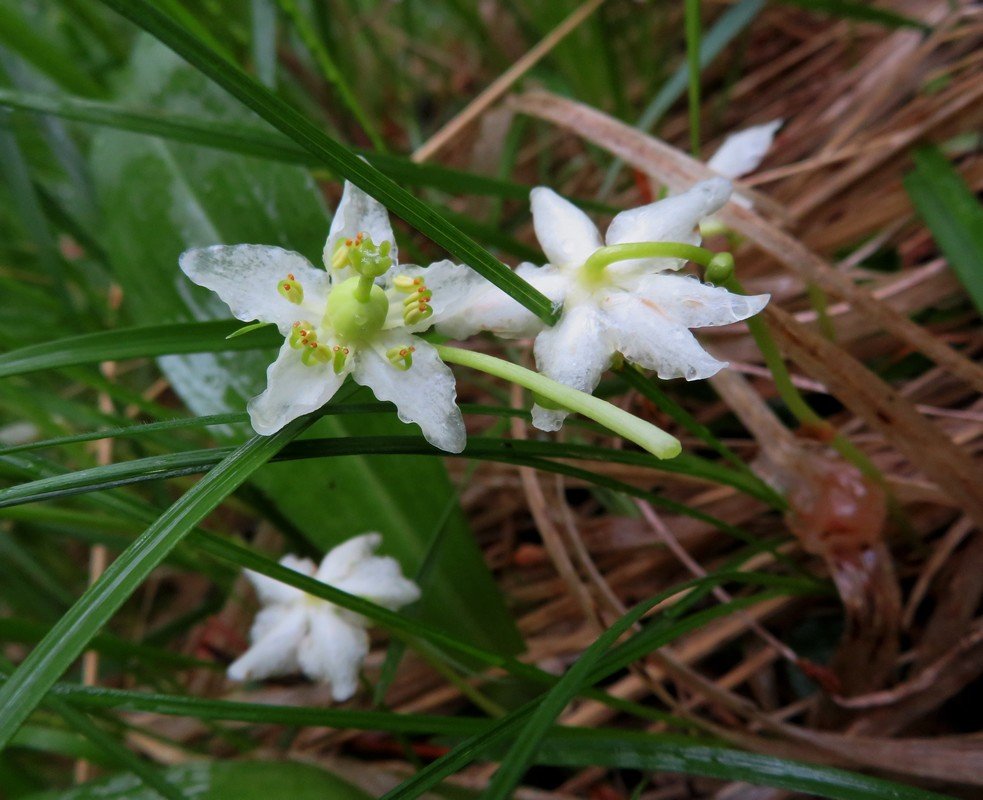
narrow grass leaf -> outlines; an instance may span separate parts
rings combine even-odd
[[[237,449],[166,511],[124,552],[51,629],[39,645],[32,650],[0,690],[0,749],[4,746],[43,698],[53,684],[82,652],[93,637],[175,546],[223,500],[281,448],[310,424],[310,420],[301,418],[271,437],[254,437]]]
[[[549,299],[515,274],[488,252],[428,206],[352,152],[326,135],[316,124],[230,63],[146,0],[100,0],[105,4],[151,34],[275,127],[322,160],[325,164],[384,204],[387,208],[493,283],[527,308],[548,324],[555,323],[556,314]]]
[[[661,460],[646,453],[565,442],[480,438],[471,438],[462,453],[448,456],[495,460],[508,462],[513,458],[560,458],[628,464],[665,472],[687,475],[723,485],[733,486],[758,499],[774,504],[773,495],[745,474],[692,455],[684,454],[670,460]],[[134,483],[180,477],[208,471],[233,451],[230,447],[161,454],[52,476],[0,490],[0,507],[60,498],[84,492],[104,490]],[[277,461],[357,455],[425,455],[444,457],[449,455],[431,445],[423,437],[405,436],[361,437],[347,436],[335,438],[313,438],[289,445],[270,460]],[[0,456],[0,463],[16,464],[15,456]]]
[[[889,28],[903,28],[907,27],[916,28],[927,32],[931,31],[931,27],[920,21],[887,9],[879,7],[863,0],[778,0],[783,4],[796,6],[809,10],[841,18],[865,22],[873,22]]]
[[[937,148],[925,148],[915,153],[915,170],[904,177],[904,186],[918,213],[928,226],[941,250],[972,300],[979,313],[983,315],[983,207],[957,171]]]
[[[544,740],[535,761],[540,764],[579,769],[601,765],[606,767],[704,776],[729,781],[741,781],[834,800],[953,800],[946,795],[844,770],[742,751],[678,736],[600,729],[560,728]]]

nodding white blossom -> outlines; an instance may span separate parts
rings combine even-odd
[[[781,118],[742,130],[728,136],[707,163],[708,167],[719,175],[731,179],[738,178],[756,170],[772,146],[775,135],[784,122]],[[718,219],[711,217],[701,222],[701,231],[706,237],[726,232],[727,228]],[[733,202],[746,208],[751,208],[753,204],[750,198],[738,192],[731,198]]]
[[[592,393],[616,352],[639,366],[656,371],[660,378],[704,379],[727,365],[706,352],[688,329],[734,323],[762,310],[770,296],[742,296],[676,273],[686,262],[682,257],[650,257],[616,261],[598,271],[584,267],[589,258],[606,246],[661,242],[699,245],[698,223],[726,203],[732,185],[722,177],[699,183],[688,191],[615,216],[604,239],[586,213],[548,188],[536,187],[531,194],[534,231],[550,263],[540,268],[525,262],[515,272],[563,308],[555,326],[544,329],[541,320],[502,292],[462,268],[447,264],[435,265],[425,272],[429,284],[435,289],[434,306],[438,331],[460,339],[485,329],[511,339],[536,335],[534,350],[537,367],[547,377],[585,392]],[[543,430],[558,430],[568,411],[533,406],[533,424]]]
[[[778,119],[742,130],[728,136],[707,163],[708,167],[718,174],[727,178],[737,178],[754,171],[760,164],[771,147],[776,134],[783,124],[783,119]]]
[[[301,672],[313,680],[329,682],[335,701],[350,700],[357,688],[359,670],[369,650],[368,619],[256,572],[246,569],[245,573],[254,586],[262,606],[251,628],[249,649],[228,668],[228,677],[237,681],[256,680]],[[394,558],[374,555],[381,542],[381,534],[369,533],[349,539],[328,552],[318,568],[311,560],[288,555],[279,561],[281,565],[322,582],[390,609],[395,610],[419,599],[421,592],[414,582],[403,576],[399,563]]]
[[[270,435],[291,421],[328,403],[350,373],[356,382],[369,387],[378,399],[392,401],[402,421],[418,423],[429,442],[446,451],[461,452],[467,440],[462,415],[457,405],[454,375],[430,344],[414,335],[432,325],[431,293],[421,277],[409,278],[396,266],[396,243],[385,207],[348,182],[331,225],[323,255],[326,271],[315,267],[301,255],[277,247],[258,245],[220,245],[186,251],[180,258],[180,267],[192,281],[216,292],[239,320],[275,323],[285,338],[277,358],[267,370],[267,389],[247,404],[252,427],[260,434]]]

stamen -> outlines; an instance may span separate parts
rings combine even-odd
[[[408,308],[417,304],[427,304],[432,297],[432,291],[428,290],[425,286],[421,286],[418,291],[408,296],[404,301],[404,307]]]
[[[336,243],[331,259],[331,267],[334,269],[341,269],[348,265],[348,253],[353,243],[351,239],[339,240]]]
[[[317,363],[330,363],[332,356],[327,348],[319,345],[315,342],[309,342],[303,349],[301,356],[302,363],[307,366],[311,366]]]
[[[298,349],[312,342],[317,343],[317,335],[311,323],[304,321],[298,321],[293,324],[288,341],[293,348]]]
[[[433,310],[431,306],[426,303],[420,303],[404,309],[404,323],[407,325],[413,325],[432,316]]]
[[[411,278],[405,275],[395,278],[394,287],[398,290],[408,294],[403,303],[403,312],[404,324],[413,325],[432,316],[433,311],[429,304],[434,293],[427,287],[422,277]]]
[[[415,351],[415,347],[411,346],[393,348],[387,351],[386,355],[388,360],[393,366],[402,371],[406,371],[412,366],[413,360],[412,355]]]
[[[424,287],[424,282],[422,277],[411,277],[407,275],[398,275],[393,281],[392,286],[398,291],[404,293],[409,293],[418,291],[420,287]]]
[[[294,304],[299,304],[303,302],[304,293],[301,284],[297,282],[293,274],[288,274],[287,278],[279,282],[277,286],[277,290],[285,299]]]
[[[344,367],[349,353],[349,348],[336,345],[333,349],[332,360],[334,374],[340,374]]]

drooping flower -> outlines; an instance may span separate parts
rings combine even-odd
[[[582,391],[593,392],[616,352],[628,361],[657,372],[660,378],[704,379],[727,365],[706,352],[688,329],[722,325],[742,320],[762,310],[770,296],[742,296],[676,273],[687,261],[680,257],[647,257],[597,261],[615,245],[658,242],[699,245],[698,223],[726,203],[732,188],[727,180],[720,178],[704,181],[686,192],[617,215],[609,226],[604,243],[595,225],[584,212],[546,187],[534,188],[531,195],[534,231],[550,263],[540,268],[525,262],[515,271],[563,309],[555,326],[544,329],[539,319],[495,287],[476,278],[468,270],[449,264],[435,265],[424,273],[435,291],[434,308],[438,331],[460,339],[485,329],[507,338],[536,336],[534,350],[537,367],[545,376]],[[558,430],[568,411],[533,407],[533,423],[542,430]]]
[[[369,650],[368,619],[256,572],[246,569],[245,573],[254,586],[262,607],[255,619],[250,632],[251,647],[228,667],[228,677],[236,681],[256,680],[301,672],[312,679],[329,682],[335,701],[349,700],[357,690],[358,672]],[[374,555],[381,542],[381,534],[369,533],[349,539],[328,552],[318,568],[311,560],[287,554],[279,563],[283,566],[395,611],[420,598],[420,591],[414,582],[403,576],[399,563],[394,558]]]
[[[466,438],[462,415],[456,404],[455,378],[431,345],[414,335],[432,325],[431,293],[421,277],[409,278],[396,269],[396,243],[385,207],[353,185],[346,182],[341,202],[333,219],[323,253],[326,270],[316,268],[299,253],[264,245],[220,245],[186,251],[180,258],[180,267],[191,280],[218,293],[239,320],[275,323],[285,339],[276,359],[267,370],[267,390],[251,400],[247,407],[253,428],[262,435],[272,434],[291,421],[328,403],[350,373],[356,382],[369,387],[378,399],[393,402],[402,421],[418,423],[429,442],[449,452],[461,452]]]
[[[707,163],[708,167],[721,176],[734,179],[755,171],[771,147],[776,134],[783,124],[783,119],[778,119],[736,132],[728,136]]]

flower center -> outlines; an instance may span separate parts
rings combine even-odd
[[[422,277],[396,276],[388,292],[374,282],[392,266],[390,242],[386,241],[377,246],[366,233],[359,233],[355,237],[339,241],[331,260],[332,269],[351,268],[355,275],[332,286],[328,295],[323,315],[318,324],[305,320],[294,323],[288,339],[291,347],[300,350],[302,363],[308,366],[330,364],[336,373],[341,373],[348,361],[353,346],[367,343],[384,329],[398,327],[400,315],[404,326],[416,325],[432,316],[431,294]],[[394,368],[404,371],[412,367],[415,348],[408,344],[386,350],[385,357]],[[291,303],[302,305],[304,297],[303,288],[291,273],[277,284],[278,292]]]
[[[354,341],[369,339],[383,329],[389,310],[389,300],[383,289],[364,276],[355,276],[332,288],[328,297],[324,323],[334,329],[342,339]]]

